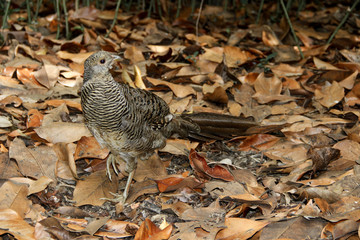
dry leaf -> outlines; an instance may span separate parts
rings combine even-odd
[[[147,76],[147,80],[151,82],[152,84],[156,86],[159,85],[163,85],[167,86],[173,91],[176,96],[181,98],[185,97],[189,95],[195,95],[196,93],[194,89],[190,86],[185,85],[181,85],[175,84],[160,80],[148,77]]]
[[[333,82],[332,84],[328,83],[320,90],[315,89],[315,96],[316,100],[320,102],[320,104],[324,106],[329,108],[339,103],[343,98],[345,93],[344,92],[344,88],[340,86],[338,82]]]
[[[110,181],[108,177],[104,171],[99,171],[94,173],[93,173],[82,180],[79,180],[74,191],[74,201],[76,201],[76,206],[80,206],[88,204],[100,206],[106,201],[102,198],[113,198],[115,197],[109,193],[111,192],[115,194],[117,190],[117,186],[118,182],[116,177],[113,181]]]
[[[67,143],[71,143],[79,140],[84,136],[89,137],[93,135],[89,132],[89,131],[84,124],[77,123],[63,122],[54,122],[50,124],[48,124],[35,129],[35,131],[39,136],[40,137],[52,143],[58,143],[62,142]]]
[[[34,229],[35,228],[30,225],[21,217],[13,210],[9,209],[0,209],[0,225],[2,226],[0,230],[0,235],[2,235],[8,233],[12,235],[17,239],[35,239],[34,236]]]

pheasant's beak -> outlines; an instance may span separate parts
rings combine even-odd
[[[117,55],[110,55],[113,57],[113,61],[120,61],[121,59],[121,57]]]
[[[114,65],[118,65],[116,64],[115,63],[121,60],[121,57],[117,55],[111,55],[112,59],[110,67],[111,69],[113,66]]]

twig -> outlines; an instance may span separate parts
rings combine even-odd
[[[5,12],[4,13],[2,24],[2,29],[3,29],[7,28],[8,24],[7,19],[9,11],[9,7],[10,7],[11,0],[6,0]]]
[[[151,0],[149,6],[147,17],[150,18],[152,9],[154,8],[154,1],[156,0]]]
[[[132,0],[130,0],[127,5],[126,7],[126,11],[129,12],[131,8],[132,2]]]
[[[66,39],[70,39],[69,23],[68,22],[68,14],[66,4],[66,0],[62,0],[63,5],[63,9],[65,18],[65,27],[66,35]]]
[[[37,21],[38,15],[40,7],[41,6],[43,1],[41,0],[37,0],[36,12],[35,13],[33,20],[36,24]]]
[[[264,0],[261,0],[260,6],[259,9],[256,20],[256,24],[258,24],[260,20],[261,13],[263,8],[264,2]]]
[[[56,7],[55,5],[57,15],[57,19],[58,23],[57,28],[56,39],[59,39],[60,35],[60,20],[61,22],[60,13],[60,7],[59,0],[56,0]]]
[[[290,29],[295,41],[297,46],[299,50],[300,55],[303,60],[304,56],[302,52],[301,48],[299,44],[299,41],[296,35],[293,27],[288,14],[283,0],[280,0],[281,6],[282,7],[287,21],[289,25]]]
[[[106,6],[107,2],[107,0],[103,0],[102,3],[101,10],[104,10]]]
[[[293,0],[288,0],[287,3],[286,7],[287,11],[289,11],[291,7]]]
[[[26,0],[26,4],[28,17],[28,24],[31,24],[31,16],[30,1],[28,0]]]
[[[298,6],[296,14],[297,18],[299,16],[300,12],[301,11],[305,8],[306,4],[306,0],[299,0]]]
[[[160,0],[158,0],[157,3],[158,9],[158,13],[160,17],[161,20],[163,17],[162,13],[162,9]]]
[[[176,19],[179,17],[181,8],[181,0],[177,0],[178,4],[177,8]]]
[[[105,36],[106,37],[108,37],[110,33],[111,33],[113,28],[115,25],[117,21],[118,14],[119,8],[121,4],[121,0],[118,0],[115,11],[115,15],[111,26],[109,30]]]
[[[201,0],[199,11],[199,12],[196,23],[196,42],[198,45],[198,41],[199,29],[198,31],[199,27],[199,23],[202,9],[204,0]]]
[[[195,9],[196,4],[196,0],[191,0],[191,16],[193,16]]]
[[[337,33],[343,25],[347,20],[350,14],[359,2],[360,0],[356,0],[353,4],[351,8],[349,9],[351,10],[347,10],[345,15],[344,17],[333,33],[331,35],[327,42],[327,44],[330,44],[333,39]]]

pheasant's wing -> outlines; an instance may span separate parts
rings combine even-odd
[[[145,123],[149,124],[150,127],[154,130],[159,130],[165,127],[172,120],[173,116],[170,112],[170,110],[166,102],[162,99],[153,93],[139,89],[129,88],[130,92],[129,101],[133,102],[137,113],[139,118],[141,116]]]

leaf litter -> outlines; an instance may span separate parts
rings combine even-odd
[[[254,25],[258,6],[252,2],[246,5],[248,12],[247,18],[240,19],[244,9],[225,10],[223,6],[204,5],[200,17],[200,35],[196,36],[195,15],[190,14],[190,7],[183,6],[177,19],[166,12],[162,19],[156,13],[149,17],[142,13],[119,12],[117,23],[107,39],[104,35],[116,13],[111,7],[103,10],[92,7],[82,7],[75,11],[69,1],[69,22],[73,28],[71,41],[55,37],[58,24],[63,34],[64,26],[42,5],[37,26],[25,24],[26,11],[11,12],[9,16],[9,30],[5,29],[0,32],[5,42],[1,45],[0,86],[0,179],[0,235],[11,235],[17,239],[115,238],[134,239],[359,239],[359,172],[360,132],[358,123],[360,98],[358,78],[359,66],[359,39],[356,35],[360,17],[354,12],[329,45],[326,41],[347,7],[344,2],[323,8],[308,3],[302,11],[290,10],[290,16],[304,56],[303,60],[285,20],[274,21],[276,2],[265,3],[260,25]],[[124,188],[125,164],[120,164],[121,173],[109,180],[105,172],[105,162],[109,152],[97,143],[83,124],[79,92],[82,83],[83,63],[86,58],[99,49],[116,52],[123,57],[123,61],[112,70],[115,79],[153,92],[164,99],[176,115],[202,112],[239,117],[236,127],[211,123],[212,135],[193,136],[189,139],[169,139],[165,148],[160,150],[147,161],[139,163],[126,205],[114,204],[105,200]]]

